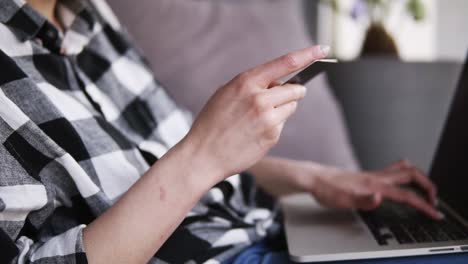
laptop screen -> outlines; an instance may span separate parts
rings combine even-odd
[[[431,179],[434,181],[438,188],[440,198],[465,218],[468,219],[468,67],[467,56],[461,75],[445,124],[433,162],[430,174]]]

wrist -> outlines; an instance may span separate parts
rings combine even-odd
[[[296,173],[295,181],[297,186],[302,192],[315,193],[319,187],[319,183],[323,177],[328,177],[331,173],[334,168],[326,166],[316,163],[308,161],[301,161],[300,167],[302,168],[300,173]]]
[[[179,155],[185,157],[181,160],[186,160],[191,173],[188,174],[189,180],[200,184],[204,189],[208,190],[217,183],[224,179],[224,172],[215,158],[200,142],[193,137],[187,136],[179,142],[172,150]]]

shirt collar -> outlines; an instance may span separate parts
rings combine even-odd
[[[58,32],[53,33],[54,26],[53,26],[39,13],[23,0],[0,0],[0,22],[8,26],[20,41],[25,41],[37,38],[42,38],[43,35],[57,39],[59,38]],[[87,1],[83,0],[58,0],[59,19],[61,19],[66,31],[74,24],[77,17],[80,17],[80,24],[86,23],[89,24],[86,28],[91,29],[96,20],[91,10]],[[82,30],[84,27],[80,26]],[[56,40],[55,42],[60,42]]]
[[[18,38],[19,40],[24,41],[34,38],[40,30],[46,21],[47,20],[32,8],[23,0],[0,0],[0,6],[2,6],[0,13],[0,22],[4,24],[9,27]]]

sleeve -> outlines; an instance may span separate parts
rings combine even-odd
[[[2,258],[15,259],[14,263],[41,263],[44,258],[47,258],[47,263],[60,263],[57,258],[79,252],[84,252],[82,244],[81,233],[82,227],[73,228],[59,235],[55,236],[48,235],[45,231],[40,237],[41,229],[32,223],[39,219],[38,215],[45,215],[48,207],[48,200],[45,188],[43,185],[35,183],[20,173],[21,168],[12,166],[10,157],[0,149],[0,156],[5,162],[1,165],[7,165],[0,168],[0,230],[2,230],[0,238],[2,246],[1,255],[6,252],[8,256],[2,256]],[[11,175],[7,169],[9,167],[16,171],[17,180],[12,181]]]
[[[60,172],[54,158],[63,154],[59,147],[54,144],[18,106],[4,91],[16,91],[19,86],[23,89],[34,88],[24,73],[14,62],[11,58],[0,50],[0,67],[2,71],[0,78],[0,263],[9,263],[11,259],[15,263],[87,263],[85,251],[83,246],[82,231],[85,226],[74,222],[64,223],[63,218],[60,226],[61,230],[43,227],[54,213],[58,203],[57,193],[63,192],[56,183],[43,179],[44,168],[48,168],[47,172],[58,177]]]
[[[80,225],[69,230],[59,235],[48,238],[46,241],[35,241],[25,236],[20,237],[16,242],[16,245],[19,250],[19,254],[16,258],[16,263],[71,263],[82,264],[87,263],[86,253],[83,246],[82,231],[85,226],[84,225]]]
[[[19,252],[13,241],[11,239],[1,228],[0,231],[0,247],[2,250],[2,254],[0,254],[0,263],[10,263],[15,258],[19,255]]]
[[[24,168],[24,159],[28,158],[25,150],[29,150],[28,153],[33,154],[34,150],[30,149],[16,131],[11,133],[4,126],[5,119],[0,117],[0,138],[6,138],[0,146],[0,252],[0,263],[9,263],[10,258],[15,263],[87,263],[82,237],[82,231],[85,226],[73,223],[62,223],[63,232],[43,226],[54,213],[56,201],[56,190],[54,186],[46,187],[39,177],[34,177],[34,166],[38,167],[37,161],[41,160],[41,156],[36,156],[36,162],[28,162],[31,167]],[[0,101],[5,98],[0,94]],[[42,160],[44,167],[47,161]],[[0,102],[1,108],[5,107]]]
[[[0,169],[0,263],[10,263],[10,259],[15,263],[87,263],[82,237],[82,231],[85,225],[80,225],[73,227],[59,234],[55,234],[46,228],[42,229],[37,223],[46,218],[51,212],[55,198],[47,194],[45,186],[30,179],[23,174],[20,167],[16,166],[12,162],[12,157],[4,152],[0,147],[0,160],[2,161]],[[13,179],[10,169],[16,172]]]

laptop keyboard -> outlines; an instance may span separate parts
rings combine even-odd
[[[390,202],[384,202],[378,209],[371,211],[360,211],[359,214],[372,232],[379,245],[389,245],[390,241],[395,241],[400,244],[424,243],[433,242],[455,241],[468,239],[468,230],[457,220],[446,211],[441,210],[446,216],[444,220],[440,221],[435,221],[424,215],[415,209],[405,206]]]

